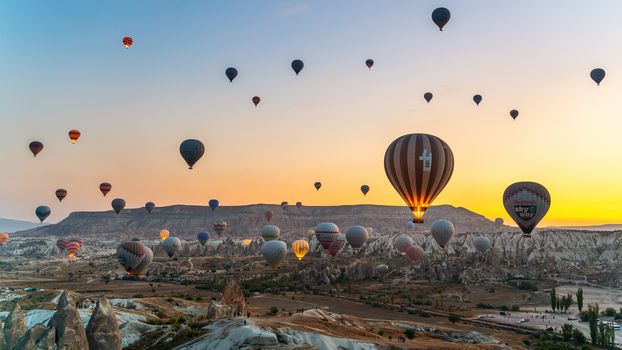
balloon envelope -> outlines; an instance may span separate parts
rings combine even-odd
[[[453,236],[454,236],[455,230],[454,224],[447,220],[436,220],[431,226],[431,232],[432,236],[441,248],[445,248]]]
[[[551,202],[551,198],[547,189],[540,184],[533,182],[518,182],[509,186],[505,191],[503,195],[503,203],[506,210],[510,216],[522,230],[524,237],[529,237],[533,230],[549,210]]]
[[[266,210],[266,213],[265,211],[264,215],[268,222],[270,222],[273,216],[273,211],[271,210]]]
[[[362,185],[360,189],[363,194],[365,195],[369,192],[370,188],[368,185]]]
[[[259,103],[260,103],[261,99],[260,97],[256,96],[255,95],[252,99],[252,101],[256,107]]]
[[[81,135],[80,131],[76,130],[70,130],[68,134],[70,139],[73,145],[74,144],[75,144]]]
[[[145,204],[145,208],[149,214],[150,214],[155,207],[155,204],[152,202],[148,202]]]
[[[292,249],[294,253],[298,260],[302,260],[303,257],[308,253],[309,249],[309,243],[305,240],[295,240],[292,245]]]
[[[297,208],[301,208],[303,204],[301,203],[303,202],[296,202],[296,206]]]
[[[213,211],[217,210],[216,209],[219,205],[219,201],[215,199],[211,199],[208,204],[209,204],[209,206],[212,210]]]
[[[0,246],[3,245],[8,241],[9,237],[8,233],[4,232],[0,232]]]
[[[599,85],[600,83],[604,78],[606,73],[605,72],[602,68],[595,68],[597,69],[593,69],[590,73],[590,77]]]
[[[339,228],[336,224],[328,222],[323,222],[316,226],[315,230],[315,234],[317,239],[320,244],[324,249],[328,250],[329,248],[337,238],[340,232]]]
[[[29,144],[29,148],[32,153],[33,153],[34,157],[35,157],[42,151],[44,147],[42,143],[38,141],[34,141]]]
[[[433,94],[429,92],[426,92],[424,95],[424,99],[429,103],[433,97]]]
[[[67,191],[64,189],[59,189],[55,191],[56,198],[57,197],[62,203],[62,201],[67,195]]]
[[[144,247],[145,253],[142,260],[135,268],[132,274],[133,275],[137,277],[143,274],[151,263],[153,259],[153,253],[150,248],[146,247]]]
[[[226,222],[222,220],[217,220],[213,225],[214,230],[219,237],[225,232],[227,228],[227,224]]]
[[[41,222],[43,222],[51,213],[51,209],[47,206],[38,206],[35,211],[36,216],[38,217]]]
[[[365,62],[366,65],[370,70],[371,68],[374,64],[374,61],[371,59],[367,59]]]
[[[112,187],[110,183],[107,183],[105,182],[100,184],[99,188],[103,195],[104,196],[106,196],[110,191]]]
[[[169,230],[168,230],[165,229],[160,231],[159,235],[162,241],[166,240],[169,236],[170,234]]]
[[[320,189],[322,185],[321,182],[316,182],[315,181],[314,186],[316,189],[317,190],[319,190]]]
[[[280,234],[280,230],[278,226],[274,225],[266,225],[261,228],[261,234],[262,238],[266,241],[276,240],[279,238]]]
[[[230,81],[231,82],[237,77],[238,73],[237,69],[232,67],[230,67],[226,69],[225,73],[227,77]]]
[[[111,205],[115,213],[118,214],[125,208],[126,204],[125,200],[121,198],[115,198],[111,203]]]
[[[517,110],[512,110],[510,111],[510,115],[514,120],[518,117],[519,113]]]
[[[170,236],[164,240],[162,244],[165,251],[170,258],[172,258],[181,248],[181,241],[176,237],[172,237]]]
[[[473,101],[477,104],[475,105],[479,105],[479,104],[482,100],[482,96],[480,95],[474,95],[473,97]]]
[[[285,242],[278,240],[273,240],[271,241],[265,242],[262,248],[262,254],[267,263],[272,267],[276,268],[281,261],[285,258],[287,251],[287,247]]]
[[[291,66],[297,76],[304,67],[304,64],[302,60],[297,59],[292,61]]]
[[[422,248],[416,245],[413,245],[408,248],[405,252],[405,254],[410,260],[414,262],[418,262],[422,260],[425,256],[425,254]]]
[[[193,169],[193,165],[199,160],[200,160],[203,155],[205,151],[204,145],[201,141],[193,139],[187,139],[181,143],[179,148],[181,156],[185,160],[189,167],[189,169]]]
[[[473,243],[476,250],[482,252],[484,252],[491,248],[491,242],[489,238],[484,236],[478,236],[473,239]]]
[[[122,40],[123,44],[126,49],[130,47],[133,43],[133,39],[132,38],[128,36],[129,37],[124,37]]]
[[[504,221],[502,218],[496,218],[495,220],[495,224],[499,225],[503,225]]]
[[[405,235],[400,235],[395,239],[394,244],[398,251],[403,255],[405,254],[406,250],[414,244],[412,240],[409,236]]]
[[[197,239],[201,245],[205,245],[209,239],[209,233],[205,231],[202,231],[197,234]]]
[[[128,274],[134,274],[136,269],[144,259],[146,252],[146,248],[143,243],[135,241],[131,241],[127,242],[124,242],[119,245],[117,249],[117,259],[118,261]]]
[[[350,226],[346,231],[346,239],[352,248],[353,252],[356,254],[369,238],[369,234],[366,228],[362,226],[358,225]]]
[[[346,238],[344,234],[339,234],[334,242],[329,246],[328,251],[331,256],[334,257],[339,253],[345,244],[346,242]]]
[[[440,31],[442,31],[443,27],[447,24],[450,19],[450,11],[446,8],[442,7],[438,7],[440,8],[437,8],[433,11],[431,16],[434,23],[438,26]]]

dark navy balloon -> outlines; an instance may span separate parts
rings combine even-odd
[[[370,69],[371,69],[374,64],[374,61],[371,59],[367,59],[365,63],[369,70]]]
[[[215,199],[211,199],[209,202],[209,207],[213,210],[211,211],[215,211],[215,210],[219,205],[219,201]]]
[[[432,19],[435,24],[439,27],[440,31],[442,31],[443,27],[447,24],[450,18],[450,12],[447,8],[442,7],[435,9],[432,13]]]
[[[189,166],[189,169],[193,169],[193,165],[202,157],[205,151],[204,145],[201,141],[193,139],[189,139],[182,142],[180,146],[180,151],[181,155],[186,162]]]
[[[361,189],[361,192],[365,195],[369,192],[370,188],[368,185],[362,185],[360,189]]]
[[[424,99],[429,103],[433,97],[433,94],[429,92],[426,92],[424,95]]]
[[[512,110],[510,111],[510,115],[514,120],[518,117],[519,113],[517,110]]]
[[[480,95],[474,95],[473,97],[473,101],[477,104],[475,105],[479,105],[479,104],[482,100],[482,96]]]
[[[232,67],[230,67],[226,69],[226,73],[225,71],[227,77],[230,81],[231,82],[237,77],[238,73],[237,69]]]
[[[204,231],[202,231],[197,234],[197,239],[200,243],[201,245],[205,245],[206,243],[209,239],[209,233]]]
[[[42,223],[51,213],[51,209],[47,206],[40,206],[36,208],[35,213],[36,215]]]
[[[29,144],[29,149],[33,154],[35,158],[39,152],[40,153],[43,149],[44,147],[42,143],[38,141],[34,141]]]
[[[603,80],[605,76],[605,72],[604,70],[600,68],[595,68],[597,69],[593,69],[590,73],[590,77],[599,85],[602,80]]]
[[[116,214],[118,214],[125,208],[126,204],[125,200],[120,198],[115,198],[111,203],[111,205]]]
[[[145,208],[149,214],[150,214],[155,207],[155,204],[152,202],[148,202],[145,204]]]
[[[304,62],[298,59],[297,59],[293,61],[292,60],[291,66],[297,76],[304,67]]]

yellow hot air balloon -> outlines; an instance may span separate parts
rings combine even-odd
[[[292,249],[298,260],[302,260],[303,257],[308,253],[309,249],[309,243],[305,240],[295,240],[292,245]]]
[[[160,237],[162,241],[166,240],[169,237],[170,233],[168,230],[165,229],[160,232]]]
[[[250,239],[244,239],[242,242],[242,246],[244,247],[248,247],[251,244],[252,240]]]
[[[4,232],[0,232],[0,246],[5,244],[9,237],[8,233]]]
[[[307,232],[307,236],[309,241],[313,239],[314,238],[316,234],[314,229],[309,229]]]

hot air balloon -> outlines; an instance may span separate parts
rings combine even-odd
[[[4,232],[0,232],[0,246],[4,245],[4,244],[8,241],[9,237],[8,233]]]
[[[55,194],[59,201],[62,202],[62,201],[67,195],[67,191],[64,189],[59,189],[55,191]]]
[[[307,232],[307,237],[310,242],[313,238],[314,238],[316,234],[314,229],[308,229]]]
[[[316,182],[315,181],[314,186],[316,189],[316,190],[320,191],[319,190],[321,187],[322,186],[321,182]]]
[[[429,92],[426,92],[424,95],[424,99],[429,103],[433,97],[433,94]]]
[[[41,222],[43,222],[51,213],[51,209],[47,206],[38,206],[35,211],[36,216],[38,217]]]
[[[323,222],[316,226],[315,230],[315,234],[318,241],[323,248],[327,250],[336,240],[340,232],[338,226],[333,223],[327,222]]]
[[[197,234],[197,239],[201,245],[205,245],[209,239],[209,233],[205,231],[202,231]]]
[[[399,235],[394,241],[394,245],[400,253],[400,254],[404,255],[407,249],[413,245],[414,244],[412,240],[409,236],[405,235]]]
[[[251,244],[252,240],[250,239],[244,239],[242,242],[242,246],[244,247],[248,247]]]
[[[112,187],[110,183],[108,183],[104,182],[99,185],[99,188],[104,197],[105,196],[110,192],[110,191]]]
[[[599,85],[602,80],[604,79],[605,75],[606,74],[604,70],[600,68],[595,68],[597,69],[593,69],[590,73],[590,77]]]
[[[353,252],[356,254],[369,238],[369,234],[366,228],[362,226],[358,225],[350,226],[346,231],[345,237],[352,248]]]
[[[125,208],[126,204],[125,200],[121,198],[115,198],[111,203],[111,205],[114,211],[117,215]]]
[[[227,77],[230,81],[231,82],[237,77],[238,73],[237,69],[232,67],[230,67],[226,69],[225,73]]]
[[[479,104],[482,100],[482,96],[480,95],[474,95],[473,97],[473,101],[477,104],[475,105],[479,105]]]
[[[270,222],[273,216],[273,211],[271,210],[266,210],[264,215],[268,222]]]
[[[450,12],[447,8],[441,7],[435,9],[432,13],[432,19],[435,24],[439,27],[440,31],[442,31],[443,27],[447,24],[450,19]]]
[[[416,226],[412,221],[408,221],[406,224],[406,229],[409,230],[414,230]]]
[[[503,218],[496,218],[495,220],[495,224],[499,225],[503,225],[504,222]]]
[[[260,103],[261,99],[260,97],[256,96],[255,95],[252,99],[252,101],[256,107],[259,103]]]
[[[146,254],[146,248],[143,243],[134,241],[130,241],[128,242],[124,242],[119,245],[117,249],[117,259],[122,266],[129,275],[134,274],[137,268],[141,263],[144,259]],[[151,259],[153,258],[153,254],[151,254]],[[146,265],[143,270],[144,271],[146,269]]]
[[[155,207],[155,204],[152,202],[148,202],[146,203],[145,204],[145,208],[148,213],[151,214],[151,213]]]
[[[375,270],[380,273],[384,273],[388,272],[389,268],[386,264],[380,264],[375,267]]]
[[[447,144],[436,136],[425,134],[409,134],[400,137],[391,143],[386,152],[384,161],[385,171],[389,180],[413,213],[415,223],[423,223],[423,217],[425,212],[436,197],[443,189],[450,179],[453,172],[454,164],[453,153]]]
[[[334,242],[329,246],[328,251],[331,256],[334,257],[339,253],[345,244],[346,242],[346,238],[344,234],[339,234]]]
[[[453,236],[454,236],[455,230],[454,224],[447,220],[435,220],[431,226],[431,232],[432,236],[437,243],[441,248],[445,248]]]
[[[368,185],[362,185],[360,188],[361,192],[365,195],[369,192],[370,188]]]
[[[532,231],[545,215],[549,209],[551,202],[551,198],[547,189],[543,186],[534,182],[518,182],[509,186],[505,191],[503,195],[503,203],[506,210],[510,216],[523,231],[523,237],[529,237]]]
[[[222,220],[217,220],[213,225],[214,230],[219,237],[221,237],[224,232],[225,232],[227,228],[227,224],[226,222]]]
[[[162,244],[165,251],[169,257],[170,258],[172,258],[181,248],[181,241],[176,237],[169,236],[169,237],[164,240]]]
[[[80,131],[76,130],[70,130],[68,134],[71,141],[73,145],[74,144],[75,144],[80,137],[81,135]]]
[[[425,254],[422,248],[416,245],[412,245],[405,251],[405,255],[412,261],[414,262],[418,262],[422,260],[425,256]]]
[[[262,238],[266,241],[276,240],[279,238],[280,234],[280,230],[278,226],[274,225],[266,225],[261,228],[261,234]]]
[[[518,117],[519,113],[517,110],[512,110],[510,111],[510,115],[514,120]]]
[[[281,261],[285,258],[287,251],[287,247],[285,242],[278,240],[273,240],[271,241],[265,242],[262,248],[262,254],[267,263],[273,268],[276,268]]]
[[[66,239],[61,238],[57,240],[56,245],[61,252],[66,249],[66,246],[68,242]]]
[[[302,206],[302,202],[298,201],[297,203],[296,201],[296,206],[297,208],[301,208]]]
[[[143,274],[151,263],[153,259],[153,253],[150,248],[149,248],[145,246],[144,249],[145,253],[143,258],[131,274],[136,277],[138,277]]]
[[[130,37],[124,37],[122,41],[125,48],[128,49],[133,43],[133,39]]]
[[[305,240],[295,240],[292,245],[292,249],[295,255],[299,261],[308,253],[309,249],[309,243]]]
[[[211,199],[208,204],[212,211],[215,211],[216,209],[219,205],[219,201],[215,199]]]
[[[367,59],[365,62],[365,63],[369,70],[370,69],[371,69],[374,64],[374,61],[371,59]]]
[[[162,241],[166,240],[169,236],[170,234],[169,230],[168,230],[165,229],[160,231],[159,235]]]
[[[180,144],[180,151],[181,155],[188,165],[189,169],[193,169],[193,165],[199,160],[200,160],[203,155],[205,151],[205,147],[201,141],[193,139],[187,139]]]
[[[304,64],[302,60],[297,59],[292,61],[291,66],[297,76],[304,67]]]
[[[288,203],[287,201],[283,201],[283,203],[282,201],[280,205],[282,209],[282,210],[286,212],[289,204]]]
[[[34,157],[35,157],[42,151],[44,147],[42,143],[38,141],[34,141],[29,144],[29,148],[32,153],[33,153]]]
[[[69,259],[71,260],[75,259],[76,256],[79,249],[80,249],[81,245],[84,242],[81,240],[76,240],[72,239],[64,246],[67,251]]]
[[[476,250],[482,252],[484,252],[491,248],[491,242],[489,238],[484,236],[478,236],[473,239],[473,244]]]

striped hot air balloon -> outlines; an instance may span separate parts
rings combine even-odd
[[[330,246],[328,249],[329,254],[333,257],[335,257],[341,250],[345,244],[346,242],[346,236],[343,234],[339,234],[336,239]]]
[[[75,259],[77,253],[80,248],[83,241],[75,239],[71,239],[66,245],[65,248],[67,251],[69,259],[71,260]]]
[[[143,274],[151,263],[153,259],[153,253],[150,248],[149,248],[145,246],[144,248],[145,252],[144,256],[142,260],[135,268],[132,274],[133,276],[138,277]]]
[[[138,267],[144,259],[146,252],[146,248],[143,243],[135,241],[129,241],[127,242],[122,242],[117,249],[117,259],[122,266],[129,275],[134,274]]]
[[[449,181],[453,172],[454,164],[453,153],[447,144],[438,137],[427,134],[409,134],[400,137],[391,143],[386,152],[384,161],[386,175],[393,186],[407,204],[413,214],[415,223],[424,223],[423,217],[432,202],[444,188]]]
[[[8,233],[4,232],[0,232],[0,246],[3,245],[8,241],[9,237]]]
[[[105,196],[110,192],[112,187],[110,183],[104,182],[99,185],[99,188],[104,197]]]
[[[273,216],[273,211],[271,210],[266,210],[264,215],[268,222],[270,222]]]
[[[337,238],[340,232],[339,228],[336,224],[328,222],[324,222],[316,226],[315,230],[315,234],[317,239],[320,244],[324,249],[328,250],[329,248]]]
[[[220,238],[224,232],[225,232],[227,228],[227,224],[226,222],[222,220],[218,220],[213,224],[214,230]]]
[[[55,191],[56,198],[57,197],[62,203],[62,201],[67,195],[67,190],[63,189],[59,189]]]
[[[534,182],[518,182],[509,186],[505,191],[503,195],[503,203],[506,210],[510,216],[523,231],[523,237],[530,237],[533,230],[549,210],[551,202],[551,197],[547,189],[543,186]]]
[[[305,240],[297,240],[293,242],[292,246],[292,250],[299,261],[308,253],[309,249],[309,243]]]
[[[70,130],[68,134],[71,141],[73,145],[74,144],[75,144],[80,137],[81,135],[80,131],[76,130]]]
[[[124,37],[122,41],[125,48],[127,49],[133,44],[133,40],[132,38],[128,36],[129,37]]]
[[[57,240],[56,245],[58,247],[61,252],[66,249],[66,246],[68,242],[66,239],[61,238]]]

